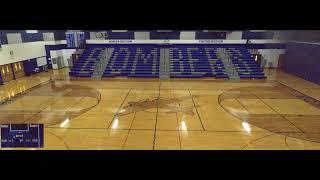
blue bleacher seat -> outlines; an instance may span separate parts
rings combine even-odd
[[[221,45],[182,45],[171,45],[169,53],[170,63],[170,77],[175,78],[198,78],[205,77],[228,78],[223,62],[217,56],[216,51]],[[111,45],[114,50],[110,58],[103,74],[103,77],[115,77],[119,76],[134,77],[146,77],[155,78],[159,77],[160,65],[160,49],[157,45],[153,45]],[[230,55],[231,59],[237,70],[240,78],[266,78],[262,70],[258,64],[253,58],[248,50],[243,45],[230,45],[227,49]],[[79,59],[70,70],[70,76],[85,77],[91,77],[96,66],[102,54],[102,48],[97,48],[88,46]]]

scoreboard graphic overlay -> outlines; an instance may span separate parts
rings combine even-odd
[[[44,140],[43,139],[43,124],[1,124],[0,127],[0,137],[1,141],[0,148],[43,148],[43,144]]]

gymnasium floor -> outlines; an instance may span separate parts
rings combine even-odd
[[[133,149],[142,150],[163,149],[176,150],[195,149],[199,150],[216,149],[238,150],[257,149],[320,149],[320,95],[320,86],[291,75],[275,70],[264,70],[268,76],[268,80],[243,80],[239,81],[199,79],[189,80],[129,79],[85,80],[69,80],[67,69],[45,72],[29,77],[24,77],[0,87],[0,98],[6,102],[0,105],[0,124],[11,123],[43,123],[45,127],[44,134],[44,149],[74,150],[87,149],[93,149],[102,150],[107,149],[122,150]]]

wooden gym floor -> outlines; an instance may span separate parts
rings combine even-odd
[[[0,100],[5,101],[0,107],[0,124],[13,123],[43,123],[45,127],[44,134],[44,149],[71,150],[91,149],[98,150],[127,150],[131,149],[144,150],[159,150],[163,149],[176,150],[195,149],[199,150],[216,149],[239,150],[262,149],[320,149],[320,95],[320,86],[291,75],[275,70],[264,70],[268,76],[268,80],[244,80],[240,81],[200,79],[187,80],[131,79],[122,78],[102,80],[70,80],[67,69],[46,72],[12,81],[0,87]]]

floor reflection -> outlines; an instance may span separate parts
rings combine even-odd
[[[61,123],[59,127],[65,127],[70,120],[86,112],[96,105],[97,105],[100,99],[100,93],[95,89],[84,86],[68,84],[63,82],[49,81],[48,83],[42,84],[30,89],[22,94],[11,94],[11,97],[16,96],[14,100],[7,100],[2,104],[0,106],[0,124],[3,123],[42,123],[46,126],[54,125]],[[85,104],[80,102],[85,101]]]
[[[282,84],[274,82],[272,87],[246,87],[234,89],[226,91],[219,96],[219,104],[228,112],[243,121],[243,128],[250,133],[250,128],[249,124],[265,129],[272,132],[300,139],[316,142],[320,142],[320,101],[301,93]],[[231,100],[233,103],[232,107],[230,104]],[[236,101],[238,105],[235,104]]]

